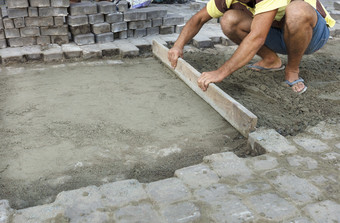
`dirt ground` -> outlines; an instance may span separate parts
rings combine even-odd
[[[108,60],[50,65],[37,64],[17,65],[2,67],[0,78],[0,199],[8,199],[12,207],[18,209],[51,202],[59,192],[91,185],[100,185],[107,182],[133,178],[146,182],[171,177],[176,169],[202,162],[203,156],[224,151],[235,150],[244,145],[245,139],[216,112],[171,72],[158,61],[152,58],[142,58],[130,60]]]
[[[218,86],[258,116],[258,126],[265,126],[276,130],[283,135],[295,135],[303,130],[308,126],[313,126],[322,121],[340,122],[340,59],[339,55],[340,49],[340,39],[331,40],[320,50],[314,54],[303,57],[300,68],[300,76],[304,79],[308,89],[304,94],[300,95],[293,93],[291,89],[284,84],[284,71],[263,73],[251,71],[247,68],[243,68],[237,71],[223,81]],[[207,49],[198,51],[191,49],[185,53],[184,59],[201,72],[206,71],[215,70],[225,62],[232,54],[237,46],[229,47],[218,46],[214,49]],[[280,55],[284,64],[287,61],[286,56]],[[256,56],[251,62],[253,63],[261,59]]]

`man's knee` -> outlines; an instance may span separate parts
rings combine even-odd
[[[285,16],[285,20],[286,26],[293,28],[297,28],[298,29],[302,27],[300,26],[309,26],[312,28],[314,27],[317,21],[317,15],[315,10],[311,5],[306,2],[302,1],[293,1],[286,7]]]

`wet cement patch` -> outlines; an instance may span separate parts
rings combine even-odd
[[[320,50],[314,54],[303,57],[300,67],[300,75],[305,81],[308,88],[307,92],[301,95],[296,94],[288,87],[284,83],[284,71],[262,73],[243,68],[235,72],[218,85],[223,90],[251,111],[258,116],[258,126],[263,126],[277,130],[281,135],[295,135],[303,131],[309,126],[313,126],[317,124],[321,121],[325,121],[331,119],[340,120],[340,58],[338,57],[340,49],[340,39],[331,40]],[[219,48],[202,50],[198,51],[192,49],[185,53],[184,58],[188,62],[201,72],[215,70],[225,62],[234,52],[237,46],[227,47],[220,46]],[[281,56],[284,63],[286,63],[286,56]],[[258,56],[250,62],[255,62],[259,60]]]
[[[225,151],[234,151],[240,155],[245,155],[241,148],[245,143],[245,139],[208,105],[170,71],[153,58],[139,58],[141,59],[109,60],[50,65],[31,64],[2,68],[0,81],[0,198],[9,200],[12,208],[19,209],[51,202],[59,192],[91,185],[98,185],[119,180],[135,178],[142,182],[148,182],[173,176],[176,169],[202,162],[202,156]]]

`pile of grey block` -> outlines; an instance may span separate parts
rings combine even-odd
[[[97,2],[88,1],[84,2],[70,4],[70,0],[7,0],[7,9],[3,16],[0,9],[0,48],[30,46],[32,45],[65,44],[72,40],[78,45],[82,45],[112,42],[116,39],[125,39],[131,37],[137,38],[147,36],[158,34],[169,34],[174,33],[180,29],[184,23],[184,17],[166,13],[168,10],[158,7],[150,7],[139,9],[129,9],[127,0],[121,0],[117,4],[105,1]]]
[[[7,15],[1,16],[0,27],[1,27],[0,38],[0,48],[5,48],[7,45],[11,47],[17,47],[35,45],[43,45],[52,43],[63,44],[69,42],[68,31],[68,27],[65,23],[65,19],[68,14],[69,0],[7,0]]]
[[[75,3],[70,5],[70,14],[67,20],[73,41],[79,45],[83,45],[97,43],[103,43],[112,42],[116,39],[125,39],[131,37],[137,38],[157,34],[168,34],[176,32],[176,26],[181,26],[184,22],[184,16],[168,15],[166,9],[161,9],[157,7],[151,7],[139,9],[128,9],[128,1],[121,1],[117,4],[110,2],[103,1],[101,2],[89,2]]]

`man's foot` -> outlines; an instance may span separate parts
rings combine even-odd
[[[256,63],[249,65],[247,65],[248,68],[254,71],[259,71],[257,72],[266,71],[276,71],[283,70],[285,69],[285,65],[283,65],[281,61],[277,56],[277,59],[273,61],[268,61],[262,60]]]
[[[291,87],[293,91],[299,94],[300,94],[304,93],[307,89],[307,86],[305,86],[304,81],[302,78],[300,78],[296,80],[291,82],[287,80],[284,82],[289,86]]]
[[[271,71],[271,72],[283,70],[285,69],[285,65],[280,66],[282,67],[274,68],[268,68],[260,66],[253,64],[249,65],[247,65],[247,68],[251,69],[251,70],[259,72],[264,71]]]

